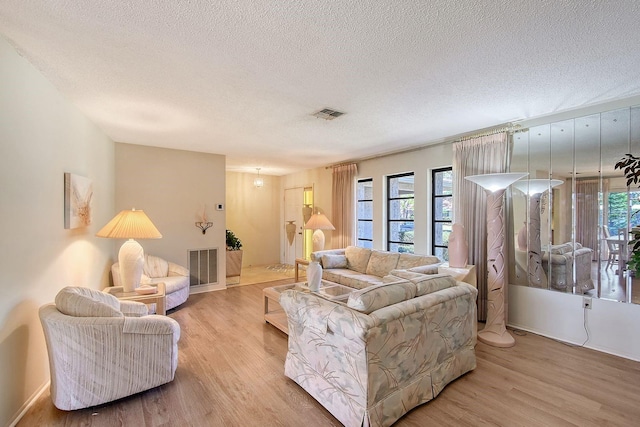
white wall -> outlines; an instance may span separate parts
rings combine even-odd
[[[218,284],[225,285],[225,211],[216,210],[216,204],[225,204],[225,157],[219,155],[128,144],[116,143],[115,147],[116,193],[116,207],[112,214],[114,215],[121,210],[134,208],[144,210],[162,234],[162,239],[146,239],[140,241],[146,253],[158,256],[181,265],[188,267],[188,249],[218,248]],[[206,204],[206,218],[214,224],[204,235],[195,225],[195,221],[201,221]],[[118,239],[114,258],[123,241]]]
[[[280,260],[281,244],[281,232],[284,226],[281,217],[282,195],[280,185],[280,177],[261,175],[264,180],[264,186],[260,188],[253,187],[253,180],[258,175],[248,173],[226,172],[226,228],[232,231],[241,241],[243,245],[243,267],[260,266],[278,264]]]
[[[48,359],[38,312],[40,305],[52,302],[58,291],[65,286],[71,285],[100,289],[108,284],[108,269],[112,262],[113,241],[95,237],[95,233],[111,218],[114,208],[114,162],[113,143],[59,94],[55,88],[31,65],[14,50],[5,39],[0,37],[0,224],[2,267],[0,275],[0,425],[7,425],[17,417],[25,406],[48,383]],[[72,230],[64,230],[63,177],[65,172],[71,172],[93,180],[93,222],[89,227]]]
[[[358,179],[373,178],[373,220],[374,226],[373,245],[375,249],[386,250],[386,199],[385,192],[387,176],[408,172],[414,172],[414,189],[415,193],[414,218],[414,251],[418,254],[431,254],[431,169],[450,167],[452,163],[452,145],[449,143],[436,145],[417,150],[366,160],[358,163]]]
[[[589,340],[585,342],[586,347],[640,361],[640,334],[637,329],[640,324],[640,305],[593,299],[591,310],[583,310],[582,305],[582,296],[522,286],[510,285],[508,291],[509,305],[508,324],[513,327],[575,344],[583,344],[587,338],[584,326],[585,314],[587,328],[589,332]]]

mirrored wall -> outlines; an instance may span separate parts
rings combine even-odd
[[[530,176],[512,187],[510,233],[512,237],[510,283],[625,302],[640,303],[640,284],[636,285],[633,275],[626,268],[631,227],[640,225],[640,188],[633,187],[627,188],[624,172],[613,167],[627,152],[640,157],[640,105],[537,126],[514,133],[511,170],[528,172]]]

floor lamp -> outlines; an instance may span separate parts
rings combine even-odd
[[[506,329],[505,308],[506,304],[504,291],[505,285],[504,271],[505,267],[504,250],[504,237],[505,233],[504,214],[504,193],[506,188],[516,181],[528,175],[528,173],[496,173],[470,176],[464,178],[473,182],[485,189],[487,196],[487,211],[486,215],[487,229],[487,283],[488,297],[487,320],[484,329],[478,332],[478,339],[483,343],[497,347],[512,347],[516,341]]]
[[[542,288],[548,285],[547,277],[542,267],[542,252],[540,234],[541,230],[540,221],[540,202],[542,194],[554,187],[563,184],[564,181],[553,179],[531,179],[527,180],[521,180],[514,183],[514,187],[529,197],[529,218],[528,231],[529,237],[527,245],[528,259],[528,283],[532,286]]]

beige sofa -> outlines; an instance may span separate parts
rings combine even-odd
[[[383,283],[383,277],[394,273],[395,270],[407,270],[427,274],[436,274],[441,260],[435,256],[420,255],[374,250],[352,246],[343,249],[339,249],[318,251],[311,254],[311,260],[320,262],[323,268],[323,279],[358,289],[362,289],[366,287]]]
[[[187,301],[189,294],[189,270],[186,268],[172,262],[163,259],[159,257],[145,254],[145,261],[143,267],[143,273],[140,284],[156,284],[161,282],[165,283],[166,303],[166,310],[172,309]],[[119,263],[116,262],[111,268],[114,285],[114,287],[122,287],[119,270]]]
[[[280,303],[287,314],[289,335],[285,374],[301,386],[341,422],[346,426],[389,426],[413,408],[436,397],[448,383],[476,367],[474,347],[476,343],[476,303],[477,289],[446,275],[430,275],[397,270],[402,277],[388,276],[382,278],[383,283],[352,292],[346,302],[329,301],[313,293],[289,290],[281,294]]]

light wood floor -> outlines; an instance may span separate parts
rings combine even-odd
[[[262,289],[275,283],[233,287],[229,290],[192,295],[184,305],[168,314],[180,323],[182,331],[179,347],[179,365],[173,382],[142,393],[94,408],[70,412],[58,411],[51,403],[48,392],[42,395],[17,426],[322,426],[340,426],[339,422],[301,388],[282,374],[287,347],[287,336],[263,321]],[[499,349],[477,343],[477,369],[448,385],[436,399],[413,410],[397,422],[396,426],[640,426],[640,363],[583,348],[573,347],[535,335],[517,333],[515,348]]]

